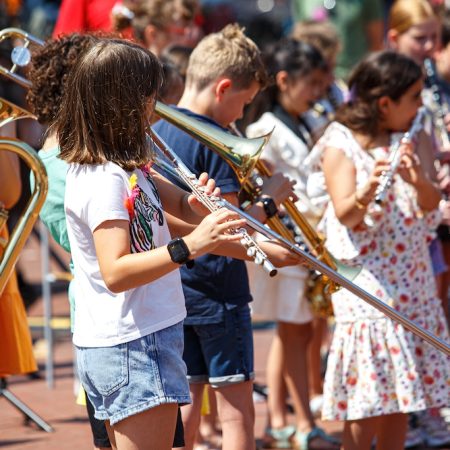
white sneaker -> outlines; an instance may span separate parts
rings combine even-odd
[[[418,422],[426,446],[431,447],[438,447],[450,445],[450,431],[446,422],[440,414],[438,409],[431,409],[419,413],[418,418]]]
[[[315,418],[320,417],[321,415],[323,404],[323,395],[318,395],[312,398],[311,397],[309,404],[311,412]]]

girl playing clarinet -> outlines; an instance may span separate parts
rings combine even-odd
[[[411,145],[401,145],[401,161],[384,204],[379,209],[373,200],[383,172],[389,169],[389,150],[393,133],[403,133],[408,130],[421,104],[422,69],[408,57],[389,51],[372,55],[358,65],[349,80],[350,101],[339,109],[335,122],[330,125],[311,153],[309,163],[316,168],[307,181],[318,193],[317,184],[322,176],[330,199],[320,225],[326,236],[328,249],[339,259],[348,264],[361,265],[363,269],[354,282],[426,329],[445,339],[448,335],[445,319],[435,286],[427,244],[439,220],[436,210],[440,199],[439,191],[429,179]],[[371,306],[343,289],[332,296],[336,325],[325,378],[323,418],[327,420],[344,420],[343,449],[348,450],[369,450],[375,437],[377,450],[399,450],[404,448],[408,412],[449,405],[449,362],[447,357],[415,336]]]

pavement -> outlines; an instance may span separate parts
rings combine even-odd
[[[36,341],[35,351],[40,370],[37,378],[24,375],[12,376],[7,379],[7,395],[12,394],[35,413],[38,419],[45,422],[44,426],[51,426],[52,432],[46,432],[33,421],[28,419],[4,396],[0,400],[0,448],[15,450],[81,450],[93,448],[90,429],[85,407],[75,403],[75,386],[73,364],[73,348],[68,327],[69,309],[64,282],[53,285],[52,299],[54,344],[52,353],[54,357],[53,386],[49,386],[46,376],[45,364],[48,356],[48,349],[43,338],[42,320],[43,312],[43,302],[40,296],[28,309],[29,321],[33,337]],[[32,235],[22,252],[17,266],[28,283],[38,286],[41,281],[41,257],[39,242],[36,235]],[[269,326],[259,326],[254,329],[255,349],[255,363],[256,383],[265,384],[265,364],[270,343],[274,330]],[[266,401],[255,401],[256,414],[255,433],[258,443],[262,437],[267,413]],[[53,256],[50,260],[52,272],[61,271],[61,263],[68,263],[68,255],[51,242]],[[327,432],[340,436],[343,424],[328,422],[321,424]]]

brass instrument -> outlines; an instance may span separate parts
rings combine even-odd
[[[18,155],[31,169],[36,180],[34,190],[26,206],[25,210],[22,214],[13,231],[5,248],[2,260],[0,262],[0,293],[2,292],[14,268],[15,263],[38,217],[40,210],[44,203],[48,188],[48,182],[45,168],[34,149],[25,143],[13,138],[0,138],[0,151],[9,151]]]
[[[336,271],[348,279],[353,280],[360,272],[362,268],[348,266],[339,261],[326,249],[324,241],[320,237],[306,218],[298,209],[292,200],[286,199],[282,204],[293,223],[300,229],[301,235],[306,242],[307,247],[313,254],[317,258],[333,270]],[[309,277],[306,295],[309,301],[313,312],[316,316],[323,317],[328,317],[333,315],[333,311],[331,299],[331,294],[340,289],[340,285],[336,283],[330,278],[323,274],[317,276],[313,275]],[[298,243],[294,233],[288,229],[277,215],[267,220],[268,226],[293,244]],[[265,163],[259,159],[256,165],[256,169],[263,177],[270,177],[272,174]],[[247,186],[246,189],[253,189],[253,186]]]
[[[0,31],[0,43],[8,39],[20,39],[23,43],[23,45],[15,46],[12,51],[11,56],[12,66],[9,68],[5,68],[4,66],[0,66],[0,73],[23,87],[28,88],[30,87],[30,81],[17,73],[18,69],[27,66],[31,60],[31,53],[29,49],[30,44],[40,46],[44,46],[44,41],[37,38],[18,28],[7,28]]]
[[[162,139],[155,131],[151,131],[151,137],[157,148],[171,164],[176,176],[185,184],[202,204],[212,212],[221,208],[218,203],[220,199],[215,197],[206,195],[202,189],[198,185],[198,181],[196,177],[185,165],[175,153]],[[231,233],[240,233],[242,236],[241,243],[247,251],[247,255],[251,257],[256,264],[262,266],[268,273],[272,277],[277,274],[277,269],[271,264],[266,255],[254,239],[250,236],[245,228],[234,230],[230,230]],[[164,161],[160,161],[157,154],[154,154],[154,160],[159,166],[168,170],[167,166]],[[173,171],[169,169],[171,174],[175,174]]]

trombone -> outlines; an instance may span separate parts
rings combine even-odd
[[[303,250],[297,245],[262,224],[235,206],[221,198],[216,200],[218,205],[228,208],[247,220],[248,224],[257,231],[300,256],[313,269],[325,275],[332,281],[348,290],[412,332],[445,354],[450,356],[450,346],[444,341],[407,318],[402,314],[358,286],[341,274],[334,270],[314,256]],[[267,142],[269,135],[250,140],[234,137],[213,127],[197,121],[157,101],[155,112],[162,117],[165,113],[165,118],[176,126],[192,135],[196,139],[213,149],[218,146],[223,151],[229,152],[234,157],[243,163],[242,177],[248,175],[256,164],[257,158],[252,156],[262,151],[262,147]],[[226,142],[222,142],[223,135],[227,136]],[[182,168],[183,165],[181,161],[177,168]],[[191,178],[191,174],[185,174],[187,178]],[[179,182],[184,183],[182,177]],[[170,159],[168,164],[173,165]],[[42,183],[46,186],[46,180]]]

